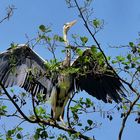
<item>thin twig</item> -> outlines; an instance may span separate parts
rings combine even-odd
[[[13,14],[13,12],[16,8],[12,5],[13,6],[10,6],[7,8],[7,12],[6,16],[2,19],[0,20],[0,24],[6,20],[10,20],[9,19]]]
[[[71,102],[74,97],[76,93],[77,92],[74,92],[68,103],[67,110],[67,116],[68,124],[69,128],[73,128],[72,127],[70,123],[69,111]]]
[[[21,119],[25,119],[20,116],[15,114],[11,114],[9,115],[4,115],[7,117],[16,117]]]
[[[131,112],[136,103],[140,98],[140,93],[137,97],[130,106],[130,107],[126,114],[125,113],[125,117],[123,119],[121,128],[119,133],[118,140],[121,140],[123,131],[125,127],[125,125],[129,115],[130,115]]]
[[[32,95],[31,94],[32,98],[32,103],[34,114],[36,118],[36,120],[40,121],[40,119],[36,111],[35,102],[34,96]]]

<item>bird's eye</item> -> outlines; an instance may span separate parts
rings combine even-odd
[[[69,24],[70,23],[65,23],[64,26],[68,26]]]

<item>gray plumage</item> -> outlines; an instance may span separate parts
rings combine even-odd
[[[25,46],[21,46],[14,49],[10,49],[5,52],[0,54],[0,79],[6,88],[15,85],[19,86],[25,89],[26,91],[31,92],[33,93],[31,94],[36,94],[40,92],[49,94],[48,98],[50,96],[50,92],[52,87],[52,82],[50,78],[48,77],[47,76],[47,71],[44,64],[46,62],[38,56],[33,50],[28,47],[29,46],[23,45]]]

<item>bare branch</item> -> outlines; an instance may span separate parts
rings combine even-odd
[[[36,120],[40,121],[40,119],[36,111],[35,102],[34,95],[32,95],[32,103],[33,109],[36,119]]]
[[[76,93],[77,92],[74,92],[68,103],[67,110],[67,116],[68,124],[69,128],[73,128],[72,127],[70,123],[69,111],[71,102],[74,97]]]
[[[22,116],[16,115],[14,112],[13,114],[5,115],[7,117],[18,117],[16,118],[25,119],[21,117]],[[25,120],[24,119],[24,121],[25,121]]]
[[[14,5],[9,6],[7,9],[6,7],[6,12],[7,12],[5,17],[4,18],[0,20],[0,24],[6,20],[9,20],[10,18],[13,14],[15,9],[16,9]]]
[[[133,104],[131,104],[129,109],[125,115],[124,119],[123,119],[121,128],[119,133],[118,140],[121,140],[123,131],[125,127],[125,125],[129,115],[130,115],[131,112],[136,103],[140,98],[140,94],[139,94],[136,99],[131,103]]]

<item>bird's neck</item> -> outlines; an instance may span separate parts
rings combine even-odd
[[[64,33],[63,31],[64,37],[63,35],[64,42],[66,46],[66,57],[63,63],[63,66],[68,66],[66,67],[70,66],[71,56],[71,49],[69,47],[69,43],[67,39],[67,33]]]

